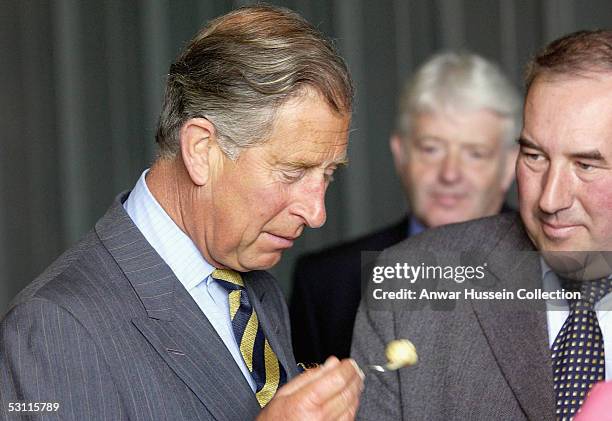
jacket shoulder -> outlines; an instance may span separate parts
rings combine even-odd
[[[491,248],[507,235],[512,228],[521,225],[520,215],[516,212],[508,212],[461,223],[451,224],[428,230],[418,235],[409,238],[389,248],[389,253],[404,252],[408,248],[436,251],[442,250],[457,251],[465,251]]]
[[[54,284],[73,268],[83,257],[83,253],[90,248],[96,242],[96,237],[92,230],[85,237],[76,244],[64,252],[49,266],[29,284],[22,290],[18,293],[9,306],[9,309],[15,306],[26,302],[34,298],[43,298],[41,296],[47,288],[53,288]]]
[[[9,306],[7,313],[16,307],[37,300],[43,300],[61,307],[78,319],[90,313],[92,308],[102,302],[113,302],[117,299],[113,292],[118,283],[128,283],[121,271],[116,267],[116,263],[93,230],[80,241],[61,255],[41,274],[22,290],[13,300]],[[129,299],[126,294],[122,294],[121,301]]]
[[[337,266],[347,259],[352,260],[359,257],[361,251],[380,251],[393,245],[406,238],[408,223],[407,218],[399,222],[381,229],[364,235],[355,239],[339,243],[301,256],[296,263],[296,267],[300,267],[309,266],[318,267],[331,264]]]

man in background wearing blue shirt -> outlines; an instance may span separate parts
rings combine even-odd
[[[354,240],[304,256],[296,264],[292,296],[290,305],[294,351],[298,362],[320,362],[330,355],[346,358],[349,354],[354,320],[361,295],[361,251],[380,251],[428,228],[493,215],[501,210],[505,194],[513,179],[516,154],[515,140],[518,134],[520,118],[520,99],[515,89],[495,65],[479,56],[472,54],[443,53],[434,56],[420,67],[408,82],[400,98],[396,125],[390,144],[397,172],[402,182],[411,212],[396,224]]]

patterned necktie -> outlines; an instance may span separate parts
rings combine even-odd
[[[244,361],[256,384],[256,398],[262,408],[271,400],[278,388],[286,382],[286,374],[276,355],[270,346],[259,323],[257,315],[250,302],[241,276],[237,271],[216,269],[211,275],[228,293],[232,329]]]
[[[556,414],[558,420],[571,420],[582,404],[588,392],[593,385],[605,378],[605,366],[603,337],[598,323],[594,305],[604,296],[612,290],[612,280],[607,279],[599,281],[566,282],[565,290],[580,290],[582,295],[581,300],[570,300],[570,313],[552,345],[552,353],[554,388],[556,395]]]

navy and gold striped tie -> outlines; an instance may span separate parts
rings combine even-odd
[[[257,315],[250,302],[240,273],[231,270],[215,269],[211,276],[228,292],[230,315],[234,335],[244,361],[256,384],[256,398],[262,408],[271,400],[278,388],[286,382],[286,373],[268,342],[260,325]]]

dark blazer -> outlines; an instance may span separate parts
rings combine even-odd
[[[361,296],[360,277],[362,251],[382,251],[406,238],[409,218],[405,219],[382,230],[343,244],[305,255],[298,259],[294,272],[293,287],[290,303],[291,325],[295,356],[297,361],[310,363],[323,362],[330,354],[342,358],[349,357],[354,320]]]
[[[374,309],[372,301],[367,300],[365,294],[355,321],[352,355],[361,364],[383,361],[386,343],[397,338],[408,338],[416,345],[420,360],[416,366],[389,373],[372,373],[367,376],[358,418],[368,420],[555,420],[555,409],[553,385],[545,306],[543,302],[522,307],[515,301],[485,300],[459,300],[454,310],[440,311],[427,306],[418,310],[406,311],[406,302],[396,301],[397,308]],[[438,228],[408,239],[384,252],[380,262],[404,262],[410,265],[419,265],[417,255],[424,252],[439,257],[445,253],[477,252],[487,264],[497,289],[541,285],[541,271],[539,258],[526,234],[518,213],[509,213],[475,221]]]
[[[251,420],[261,411],[255,396],[233,358],[208,320],[170,269],[144,238],[125,211],[120,197],[86,237],[65,253],[44,273],[18,295],[0,325],[0,415],[8,418],[16,414],[8,412],[7,402],[59,402],[59,412],[49,413],[50,419],[73,420]],[[263,271],[244,274],[247,291],[271,346],[291,378],[297,374],[290,341],[288,312],[281,292],[272,277]]]

